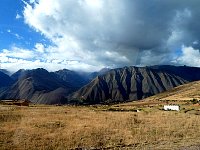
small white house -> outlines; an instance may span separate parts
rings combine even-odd
[[[164,105],[164,110],[169,111],[169,110],[180,111],[180,106],[176,105]]]

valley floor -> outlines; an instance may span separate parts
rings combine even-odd
[[[144,107],[138,104],[131,103],[127,108],[127,105],[105,106],[89,106],[85,107],[73,106],[56,106],[32,105],[28,107],[24,107],[8,105],[0,105],[0,149],[79,149],[153,149],[151,150],[160,149],[200,149],[200,121],[199,106],[194,109],[186,108],[178,112],[170,111],[164,111],[160,109],[161,105],[155,105],[155,107]],[[138,108],[141,112],[133,112]],[[192,111],[196,111],[193,114]]]

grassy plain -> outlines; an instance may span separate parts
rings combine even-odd
[[[108,106],[89,106],[85,107],[75,106],[55,106],[33,105],[28,107],[7,105],[0,105],[0,149],[46,149],[50,150],[57,149],[61,150],[64,149],[182,149],[186,147],[195,146],[199,147],[200,143],[200,107],[192,104],[182,104],[181,111],[177,112],[173,111],[163,111],[162,108],[163,103],[157,102],[133,102],[131,103]],[[140,112],[135,112],[135,110],[140,110]]]

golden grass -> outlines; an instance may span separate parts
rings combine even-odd
[[[167,112],[152,108],[147,109],[138,113],[134,112],[123,112],[101,111],[107,109],[107,107],[102,108],[86,107],[58,106],[40,106],[24,107],[0,105],[0,149],[61,149],[75,149],[79,148],[86,149],[172,149],[181,148],[182,146],[186,146],[200,144],[200,116],[193,114],[181,112]]]

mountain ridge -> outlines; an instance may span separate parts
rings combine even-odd
[[[115,69],[110,70],[106,75],[101,75],[94,79],[94,80],[71,95],[71,99],[80,99],[86,103],[105,103],[122,102],[126,101],[139,100],[156,94],[173,88],[179,85],[181,85],[197,79],[200,80],[200,68],[192,68],[195,69],[193,73],[197,72],[199,73],[194,79],[194,76],[189,76],[181,70],[190,70],[190,74],[193,70],[189,67],[184,67],[186,66],[181,67],[171,66],[166,66],[138,67],[130,66],[132,67],[127,67]],[[173,70],[176,68],[176,71]]]
[[[195,67],[179,66],[172,66],[166,65],[164,66],[157,66],[137,67],[133,66],[114,69],[110,69],[106,68],[99,72],[91,73],[87,73],[77,72],[65,69],[54,72],[49,72],[42,68],[27,70],[22,69],[18,71],[10,76],[0,72],[0,76],[1,74],[5,77],[5,82],[3,79],[0,83],[7,82],[0,89],[0,99],[25,99],[29,100],[34,103],[45,104],[69,104],[73,103],[86,104],[99,104],[116,103],[142,99],[173,88],[180,85],[193,81],[200,80],[200,68]],[[91,80],[91,76],[96,74],[97,77],[92,77],[95,79]]]
[[[70,92],[75,90],[75,87],[72,86],[62,80],[59,79],[55,74],[51,73],[44,69],[40,68],[36,69],[23,71],[23,75],[18,78],[17,81],[0,94],[1,99],[27,99],[34,103],[50,104],[59,103],[65,103],[67,102],[63,102],[65,98],[64,97]]]

